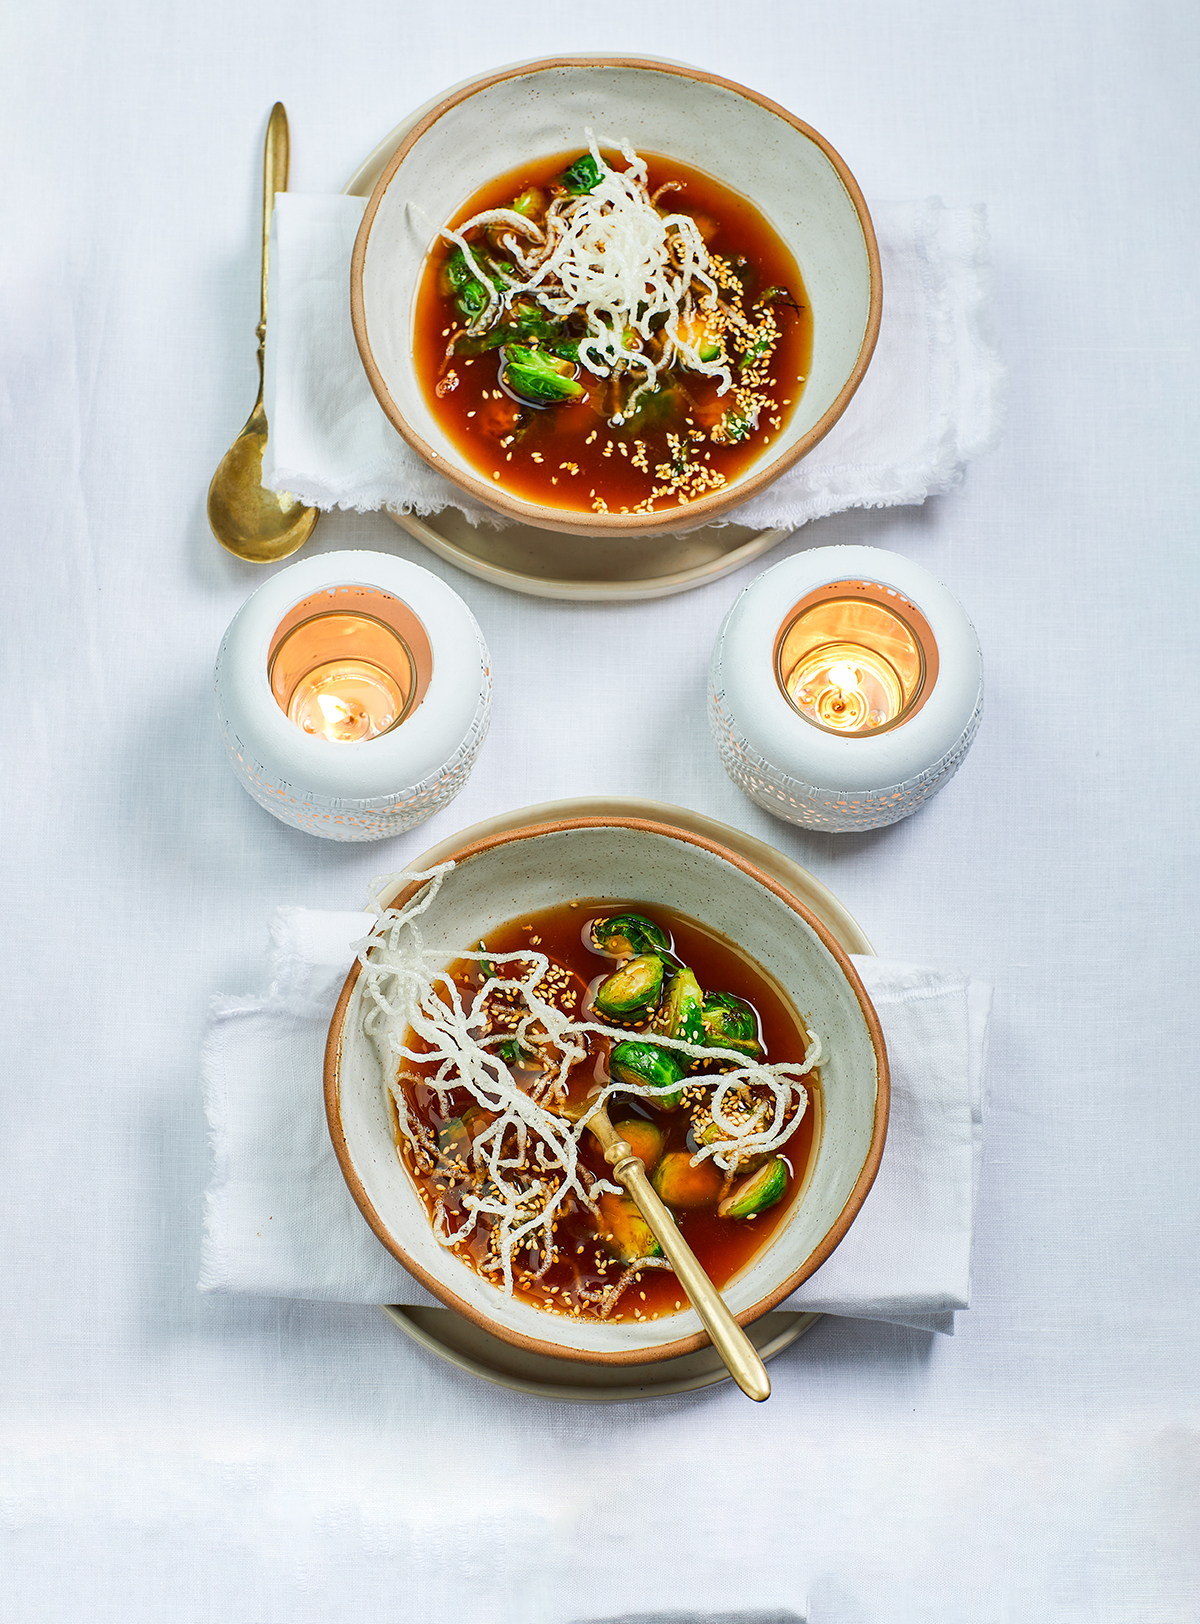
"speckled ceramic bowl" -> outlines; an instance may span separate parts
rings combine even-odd
[[[845,1235],[872,1184],[882,1154],[888,1115],[888,1066],[879,1021],[850,962],[826,928],[780,885],[728,849],[687,830],[635,819],[570,819],[511,830],[461,848],[422,929],[427,945],[444,953],[446,961],[505,921],[578,898],[634,898],[683,912],[725,935],[760,965],[824,1042],[819,1137],[808,1180],[768,1243],[723,1291],[730,1308],[744,1325],[775,1307],[819,1267]],[[398,1157],[379,1062],[364,1032],[357,964],[346,982],[332,1022],[325,1062],[326,1107],[333,1144],[352,1195],[378,1238],[443,1303],[513,1344],[554,1357],[635,1365],[694,1351],[708,1340],[691,1309],[650,1323],[615,1323],[551,1316],[503,1293],[436,1242],[419,1196]]]
[[[474,498],[519,522],[579,535],[606,536],[676,532],[704,525],[759,492],[817,444],[843,412],[867,369],[878,334],[882,305],[879,255],[868,211],[850,170],[824,138],[788,111],[741,85],[681,64],[616,57],[579,57],[522,63],[457,87],[420,119],[393,156],[369,200],[352,262],[351,306],[355,335],[373,391],[393,424],[417,454]],[[425,401],[412,361],[415,299],[426,257],[440,228],[481,186],[527,162],[581,147],[589,127],[602,142],[628,140],[638,151],[670,157],[710,174],[754,203],[794,254],[813,312],[813,353],[805,389],[785,430],[729,485],[686,506],[645,514],[599,514],[534,504],[482,479],[442,431]]]

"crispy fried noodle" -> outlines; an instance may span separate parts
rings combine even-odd
[[[611,1082],[601,1061],[596,1074],[601,1085],[576,1121],[563,1114],[571,1069],[596,1059],[585,1042],[589,1035],[621,1042],[629,1033],[609,1025],[572,1017],[538,995],[551,960],[531,948],[517,954],[484,954],[478,946],[435,952],[425,947],[420,924],[454,864],[423,872],[408,871],[379,878],[371,885],[370,906],[378,921],[358,949],[363,972],[364,1029],[376,1050],[403,1134],[417,1156],[428,1151],[401,1086],[409,1063],[421,1065],[423,1080],[439,1094],[463,1088],[495,1119],[474,1141],[472,1154],[481,1192],[463,1197],[464,1218],[454,1230],[444,1207],[435,1212],[434,1233],[444,1246],[454,1247],[482,1223],[492,1234],[486,1270],[501,1276],[505,1293],[512,1295],[514,1256],[523,1249],[540,1251],[546,1268],[554,1254],[553,1223],[568,1195],[595,1214],[597,1196],[619,1188],[594,1176],[580,1161],[577,1147],[591,1117],[616,1092],[651,1099],[668,1090]],[[801,1079],[821,1061],[821,1040],[813,1034],[802,1062],[759,1064],[732,1050],[704,1047],[647,1032],[640,1040],[660,1044],[692,1059],[730,1063],[733,1069],[689,1080],[712,1089],[707,1107],[720,1134],[694,1154],[693,1164],[710,1157],[728,1175],[745,1159],[776,1153],[798,1127],[809,1099]],[[542,1069],[532,1085],[519,1086],[494,1046],[513,1033],[489,1035],[488,1000],[498,993],[517,1008],[516,1041],[540,1055]],[[519,975],[490,974],[468,1000],[445,966],[448,960],[484,960],[494,969],[515,960]],[[428,882],[399,910],[382,906],[380,895],[415,882]]]
[[[628,167],[618,172],[603,161],[591,130],[586,132],[601,179],[587,194],[556,197],[540,226],[512,209],[490,209],[441,234],[461,249],[472,272],[488,292],[488,304],[475,325],[483,331],[517,295],[532,296],[558,320],[582,312],[589,330],[579,344],[579,361],[599,378],[630,367],[644,376],[614,424],[632,415],[641,396],[654,388],[657,376],[678,362],[694,372],[721,379],[720,395],[730,389],[733,377],[723,361],[703,361],[698,349],[704,317],[720,322],[720,301],[709,255],[695,222],[687,213],[660,214],[650,194],[647,167],[626,141],[620,147]],[[485,225],[496,229],[517,270],[504,272],[509,284],[498,292],[476,261],[464,234]],[[665,316],[668,341],[656,360],[645,350]]]

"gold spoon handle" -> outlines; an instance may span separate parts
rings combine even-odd
[[[290,156],[289,130],[286,110],[280,101],[273,108],[268,123],[264,156],[264,193],[263,216],[262,271],[260,321],[257,331],[260,350],[265,340],[267,312],[270,233],[276,192],[287,190]]]
[[[616,1178],[620,1180],[636,1204],[705,1327],[717,1351],[742,1391],[759,1403],[769,1397],[771,1389],[768,1373],[757,1351],[732,1314],[680,1232],[672,1216],[652,1186],[643,1163],[613,1127],[603,1109],[589,1119],[589,1126],[600,1143]]]

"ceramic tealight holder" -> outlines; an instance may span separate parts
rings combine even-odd
[[[709,722],[722,762],[733,781],[756,803],[792,824],[831,832],[863,831],[890,824],[911,814],[950,780],[969,750],[983,710],[982,662],[976,633],[959,603],[931,574],[908,559],[879,549],[849,546],[812,549],[787,559],[761,575],[737,598],[718,633],[710,671]]]
[[[488,729],[491,687],[488,651],[473,615],[459,596],[431,572],[388,554],[352,550],[310,558],[283,570],[258,589],[240,610],[225,635],[216,664],[216,697],[223,738],[235,771],[252,797],[282,822],[312,834],[340,841],[370,841],[401,834],[448,804],[463,786]]]

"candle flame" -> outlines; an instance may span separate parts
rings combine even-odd
[[[335,724],[347,722],[352,717],[352,708],[344,701],[335,696],[324,694],[317,694],[316,699],[326,724]]]
[[[859,689],[860,683],[859,673],[854,666],[847,663],[837,663],[829,667],[827,674],[827,679],[830,684],[842,692],[848,694]]]

